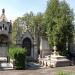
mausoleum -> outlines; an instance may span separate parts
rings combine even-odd
[[[32,34],[31,30],[29,28],[26,23],[26,22],[21,23],[20,21],[19,26],[19,27],[17,31],[16,39],[16,43],[18,47],[22,47],[27,49],[27,54],[28,58],[35,60],[37,60],[39,56],[42,57],[44,57],[46,55],[50,55],[51,53],[51,52],[48,42],[47,38],[41,36],[40,38],[39,49],[38,48],[38,39],[36,35],[37,34]],[[21,33],[20,28],[22,28],[22,32]]]
[[[11,21],[9,22],[6,17],[5,14],[5,9],[2,9],[2,14],[0,18],[0,57],[8,57],[8,49],[11,42],[11,38],[12,40],[11,36],[12,37],[11,35],[12,31],[12,26]]]

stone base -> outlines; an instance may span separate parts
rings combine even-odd
[[[51,55],[51,62],[50,63],[52,64],[49,64],[53,67],[59,67],[70,66],[71,64],[70,60],[68,60],[65,56],[55,55]]]
[[[13,60],[9,60],[11,61],[8,63],[7,62],[7,58],[5,57],[0,57],[0,69],[13,69]]]
[[[56,55],[47,55],[49,56],[45,56],[45,58],[40,58],[38,59],[40,64],[45,67],[59,67],[70,66],[71,65],[71,61],[64,56]]]

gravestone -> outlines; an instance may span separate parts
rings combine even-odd
[[[43,58],[46,56],[51,54],[51,49],[48,42],[47,38],[43,37],[41,37],[40,40],[40,57]]]

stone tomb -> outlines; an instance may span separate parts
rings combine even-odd
[[[6,10],[2,9],[2,14],[0,18],[0,58],[4,57],[7,58],[8,58],[8,52],[9,44],[11,44],[11,39],[12,27],[11,20],[9,23],[5,15],[5,11]],[[4,61],[2,60],[0,59],[0,61]],[[7,60],[6,59],[6,61],[7,61]]]
[[[53,67],[59,67],[70,66],[71,64],[70,60],[68,60],[65,56],[55,55],[51,55],[50,66]]]
[[[53,54],[48,55],[44,55],[46,56],[41,58],[39,55],[39,59],[38,59],[40,64],[45,67],[48,67],[46,66],[51,67],[59,67],[70,66],[71,64],[70,60],[68,59],[64,56],[59,55],[56,51],[56,46],[54,46],[54,50]]]

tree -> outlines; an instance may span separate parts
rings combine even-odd
[[[53,45],[51,46],[55,45],[58,47],[56,48],[62,52],[62,55],[65,49],[66,51],[66,45],[67,41],[69,44],[72,40],[73,36],[74,25],[73,24],[73,13],[69,6],[68,5],[65,1],[59,2],[59,0],[51,0],[49,1],[48,2],[48,3],[46,11],[46,18],[47,30],[47,34],[50,45]]]
[[[72,43],[73,41],[74,24],[73,24],[74,17],[73,17],[74,15],[73,15],[73,12],[72,9],[70,9],[69,5],[65,1],[63,1],[60,3],[60,15],[59,16],[61,17],[59,19],[60,19],[60,22],[59,22],[61,25],[60,25],[61,27],[60,29],[61,29],[61,31],[62,33],[61,33],[62,37],[59,37],[63,39],[60,39],[61,43],[59,43],[60,45],[58,46],[60,50],[61,49],[62,50],[63,49],[64,52],[66,50],[66,44],[68,44],[68,51],[70,46],[70,43]],[[63,43],[62,42],[63,41]],[[61,45],[61,44],[63,44]],[[64,48],[65,47],[65,48]]]
[[[58,10],[59,6],[59,1],[57,0],[49,0],[47,6],[45,17],[46,19],[47,29],[47,33],[49,44],[53,46],[54,45],[56,45],[56,41],[57,37],[56,36],[57,32],[56,25],[56,21],[55,21],[58,15],[59,8]]]

